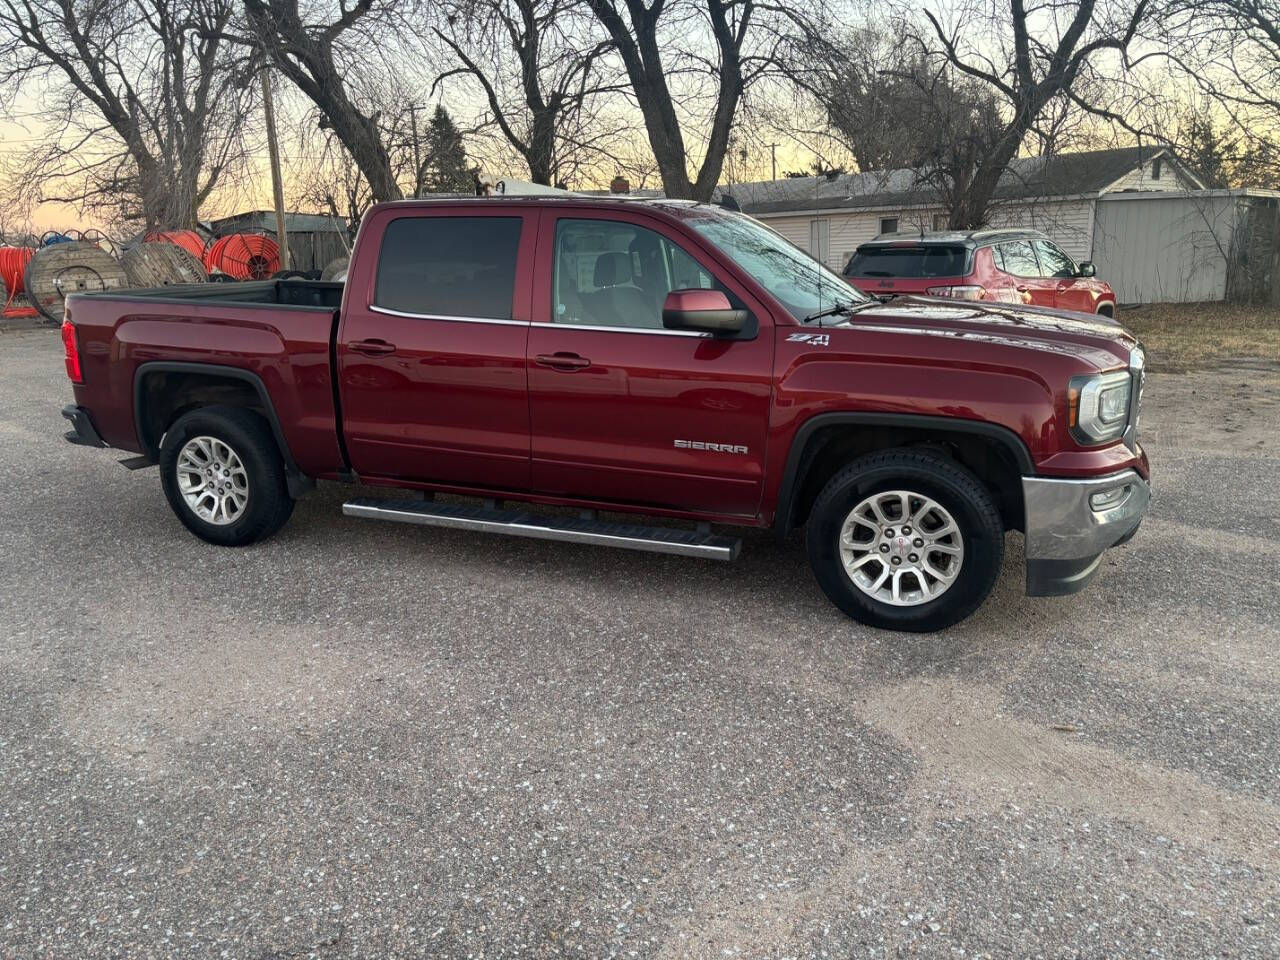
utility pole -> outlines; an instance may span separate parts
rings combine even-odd
[[[281,270],[287,270],[290,266],[290,258],[285,220],[282,179],[271,88],[269,67],[264,65],[261,74],[263,90],[263,102],[272,180],[273,196]]]
[[[411,103],[409,106],[411,123],[411,131],[413,143],[414,165],[414,198],[419,198],[422,166],[421,168],[420,152],[417,121],[416,120],[416,104]]]
[[[777,143],[770,143],[771,155],[771,180],[777,180],[776,155],[776,151]]]

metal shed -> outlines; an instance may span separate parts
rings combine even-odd
[[[291,212],[284,215],[290,255],[290,269],[305,271],[319,270],[335,259],[347,255],[349,240],[346,223],[329,215]],[[276,232],[276,218],[273,210],[260,210],[247,212],[211,221],[208,226],[216,236],[242,232],[267,234],[274,237]]]
[[[1123,192],[1103,195],[1096,200],[1092,257],[1100,276],[1108,279],[1122,303],[1232,300],[1239,302],[1280,302],[1280,190],[1232,189],[1161,193]]]

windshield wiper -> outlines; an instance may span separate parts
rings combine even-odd
[[[843,314],[851,314],[869,305],[878,303],[876,299],[871,298],[865,301],[842,301],[827,309],[819,311],[805,317],[800,321],[802,324],[817,321],[827,317]]]

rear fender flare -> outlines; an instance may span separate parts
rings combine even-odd
[[[265,384],[258,374],[238,367],[216,364],[170,361],[152,361],[141,364],[135,371],[133,385],[133,413],[138,442],[144,454],[154,462],[158,459],[159,446],[163,436],[150,437],[144,427],[145,419],[143,415],[144,383],[149,375],[160,373],[186,373],[240,381],[248,384],[255,392],[285,465],[290,495],[296,498],[302,493],[314,486],[314,481],[299,469],[283,433],[278,415]]]

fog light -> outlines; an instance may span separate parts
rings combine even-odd
[[[1115,506],[1122,502],[1128,494],[1130,489],[1129,484],[1093,494],[1090,497],[1090,506],[1095,511],[1102,511]]]

